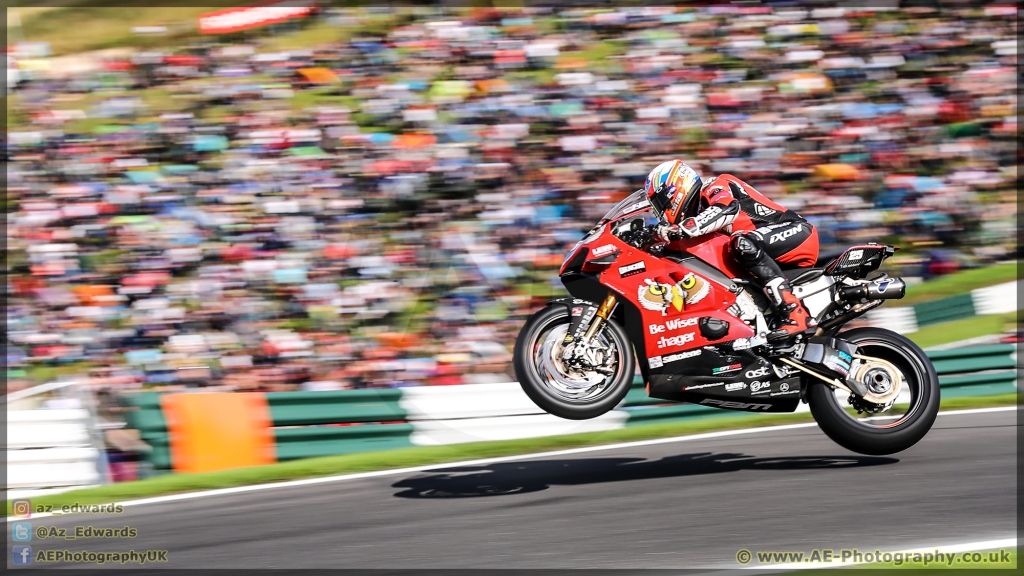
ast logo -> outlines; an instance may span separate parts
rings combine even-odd
[[[769,367],[764,367],[754,370],[750,370],[745,373],[745,377],[750,379],[762,377],[768,375],[769,371]]]
[[[642,261],[618,267],[618,271],[621,277],[623,278],[642,273],[646,271],[645,263]]]
[[[694,326],[698,324],[699,318],[678,319],[668,320],[664,325],[659,325],[653,324],[649,326],[649,330],[652,335],[664,332],[667,330],[671,331]]]

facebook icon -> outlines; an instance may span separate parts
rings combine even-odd
[[[32,550],[31,546],[13,546],[12,551],[12,560],[14,565],[27,565],[32,563]]]

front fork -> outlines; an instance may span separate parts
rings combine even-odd
[[[597,311],[594,319],[583,336],[583,343],[584,347],[588,346],[592,340],[600,330],[604,323],[614,310],[617,303],[617,297],[613,292],[609,292]]]
[[[609,293],[597,310],[591,322],[583,336],[574,345],[565,348],[562,354],[562,360],[571,366],[591,370],[596,370],[600,372],[606,372],[607,352],[601,348],[594,348],[592,345],[595,338],[617,305],[617,298],[614,293]],[[572,343],[572,336],[567,334],[565,344]]]

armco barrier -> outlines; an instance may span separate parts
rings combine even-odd
[[[1001,344],[996,345],[928,352],[939,378],[943,397],[982,396],[1017,392],[1016,384],[1018,369],[1017,344]]]
[[[95,400],[89,389],[70,379],[59,380],[12,392],[3,397],[7,418],[6,467],[7,477],[6,487],[8,498],[19,498],[101,484],[110,480],[108,461],[102,451],[103,441],[95,413]]]
[[[368,390],[309,392],[278,392],[265,394],[274,428],[278,460],[283,461],[309,457],[404,447],[413,445],[410,440],[414,427],[406,422],[406,415],[399,403],[403,392],[399,389],[373,389]],[[376,424],[349,426],[329,426],[333,424],[367,424]],[[386,423],[397,421],[404,423]]]
[[[271,418],[275,427],[286,426],[304,426],[321,424],[406,421],[406,414],[399,404],[402,394],[401,389],[370,389],[365,390],[309,392],[279,392],[267,393],[266,397],[271,413]],[[338,419],[339,415],[345,415],[343,420]]]
[[[89,426],[90,415],[87,409],[55,409],[13,410],[7,411],[7,489],[44,489],[94,485],[102,482],[99,465],[100,451],[94,446],[90,437]]]
[[[744,415],[699,405],[671,403],[649,398],[638,378],[620,406],[602,417],[585,421],[564,420],[542,412],[526,397],[517,383],[321,392],[284,392],[264,394],[271,413],[277,461],[403,447],[544,436],[606,430],[651,423]],[[1016,343],[929,352],[942,386],[942,397],[982,396],[1016,392],[1017,371]],[[129,402],[138,409],[129,413],[129,426],[139,429],[143,440],[153,447],[146,459],[157,472],[171,468],[167,427],[157,394],[149,392],[135,395]]]
[[[144,457],[153,472],[158,473],[169,470],[172,466],[171,460],[168,429],[165,417],[160,405],[160,394],[155,392],[140,392],[123,397],[129,410],[125,412],[127,426],[139,431],[140,439],[151,447]],[[140,470],[140,474],[144,476],[147,470]]]
[[[905,334],[915,332],[923,326],[963,319],[978,315],[1003,314],[1013,312],[1018,309],[1017,295],[1020,281],[1013,281],[974,290],[967,293],[908,306],[883,306],[867,313],[866,319],[874,325],[887,328]]]

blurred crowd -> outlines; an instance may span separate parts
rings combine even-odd
[[[187,44],[173,50],[136,50],[97,59],[90,69],[24,78],[10,93],[7,157],[7,347],[9,391],[69,373],[115,389],[321,390],[509,381],[511,346],[525,317],[561,288],[554,275],[566,252],[614,203],[641,186],[649,169],[678,156],[707,176],[731,172],[818,225],[825,252],[865,240],[894,241],[905,247],[903,264],[928,277],[929,248],[941,247],[968,263],[1014,256],[1018,154],[1016,140],[1016,18],[1000,8],[811,9],[730,6],[724,7],[607,9],[396,9],[385,27],[361,28],[364,12],[325,10],[303,26],[336,26],[339,40],[286,51],[267,46],[268,34]]]

